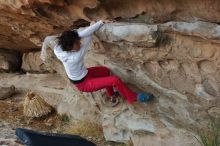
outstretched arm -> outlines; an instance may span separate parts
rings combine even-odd
[[[83,30],[78,32],[79,36],[83,39],[83,42],[79,51],[78,50],[79,56],[79,58],[81,58],[85,56],[87,49],[90,43],[92,38],[92,34],[102,26],[103,26],[104,23],[110,23],[114,21],[110,20],[105,20],[103,21],[101,20],[99,21],[94,24],[91,23],[91,26],[90,26]]]
[[[92,39],[92,34],[102,26],[103,26],[104,22],[101,20],[93,24],[92,22],[90,25],[90,26],[81,31],[78,32],[79,36],[80,37],[82,38],[82,42],[80,50],[78,51],[79,57],[79,58],[83,58],[85,55],[88,47]]]
[[[79,36],[83,38],[83,37],[87,37],[90,36],[104,24],[105,23],[101,20],[99,21],[94,24],[93,24],[90,26],[79,32],[78,31]]]

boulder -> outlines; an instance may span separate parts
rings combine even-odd
[[[133,46],[151,47],[155,46],[159,38],[157,26],[157,25],[136,24],[134,24],[136,23],[114,23],[110,24],[107,24],[100,28],[97,34],[101,40],[107,42],[111,43],[126,44]]]
[[[9,87],[0,87],[0,100],[6,99],[11,97],[15,92],[15,87],[16,86],[12,85]]]
[[[36,52],[34,52],[24,53],[22,59],[22,64],[21,69],[27,72],[38,72],[42,73],[49,72],[53,72],[53,69],[49,67],[48,67],[44,64],[40,58],[40,51]]]

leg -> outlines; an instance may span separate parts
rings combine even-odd
[[[99,90],[104,88],[111,87],[115,87],[117,91],[119,91],[122,96],[130,103],[132,103],[137,100],[137,93],[134,92],[127,87],[118,77],[114,76],[108,76],[108,77],[90,78],[88,78],[83,82],[79,84],[76,84],[77,88],[82,91],[87,92],[91,92]]]
[[[106,68],[108,67],[100,66],[94,66],[96,67],[92,67],[88,68],[89,74],[93,77],[103,77],[110,76],[110,71],[111,73],[110,69]]]
[[[110,76],[111,72],[110,69],[106,68],[108,67],[100,66],[95,66],[97,67],[92,67],[88,68],[89,74],[89,76],[93,78],[104,77]],[[112,86],[107,86],[109,87],[104,87],[106,88],[106,92],[107,96],[112,96],[114,95],[114,91]]]

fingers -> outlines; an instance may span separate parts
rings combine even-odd
[[[112,23],[116,21],[113,19],[107,19],[102,22],[107,23]]]
[[[112,23],[116,21],[113,19],[104,19],[106,20],[101,20],[105,23]],[[90,24],[91,25],[95,24],[97,22],[95,21],[91,21]]]
[[[90,24],[91,25],[95,24],[95,21],[91,21]]]

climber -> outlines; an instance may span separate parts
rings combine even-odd
[[[107,96],[111,102],[113,107],[119,102],[118,97],[120,93],[131,105],[135,101],[146,102],[153,98],[153,94],[149,93],[136,93],[129,89],[116,75],[111,75],[111,71],[106,67],[102,66],[98,66],[87,68],[84,65],[84,57],[87,51],[89,45],[92,39],[92,34],[96,31],[106,23],[112,23],[112,20],[105,20],[103,21],[101,20],[95,23],[91,22],[90,26],[85,29],[81,31],[76,30],[72,30],[64,31],[61,35],[57,36],[52,36],[46,37],[42,47],[41,58],[43,60],[45,60],[46,56],[45,50],[48,46],[54,49],[54,52],[57,57],[63,64],[68,77],[70,81],[76,86],[78,90],[85,92],[91,92],[99,90],[105,88]],[[118,91],[114,92],[113,86],[116,90]]]

